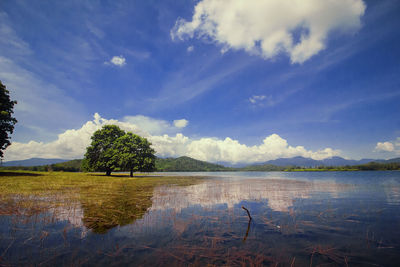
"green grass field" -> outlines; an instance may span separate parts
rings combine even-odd
[[[36,216],[50,210],[60,209],[72,211],[78,205],[83,211],[83,222],[86,227],[97,233],[103,233],[116,226],[129,224],[143,216],[151,205],[151,199],[154,187],[164,185],[174,185],[183,186],[199,183],[203,178],[197,177],[143,176],[130,177],[126,175],[115,175],[108,177],[102,174],[90,173],[46,172],[2,171],[0,175],[0,215],[22,215],[27,218]]]

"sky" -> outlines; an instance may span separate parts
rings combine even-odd
[[[400,1],[339,0],[331,1],[309,0],[220,0],[79,1],[37,1],[1,0],[0,5],[0,79],[10,92],[12,100],[18,100],[14,114],[18,121],[11,139],[12,143],[5,151],[4,161],[36,157],[70,159],[83,157],[93,132],[106,124],[114,124],[150,139],[159,157],[189,156],[201,160],[234,164],[260,162],[283,157],[301,156],[321,159],[337,156],[354,159],[369,158],[394,158],[400,155]]]

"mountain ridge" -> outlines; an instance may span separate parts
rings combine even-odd
[[[54,164],[66,162],[72,160],[70,159],[48,158],[31,158],[29,159],[22,160],[6,161],[2,162],[2,166],[6,167],[19,166],[29,167],[32,166],[41,166]]]
[[[262,163],[253,164],[256,165],[265,165],[288,166],[310,167],[333,166],[351,166],[365,164],[372,162],[389,163],[387,160],[379,159],[363,159],[359,160],[345,159],[341,157],[336,156],[320,160],[315,160],[311,158],[307,158],[300,156],[289,158],[279,158],[274,160],[270,160]],[[388,160],[398,160],[396,158]],[[392,162],[398,162],[394,161]]]

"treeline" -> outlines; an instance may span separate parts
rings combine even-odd
[[[400,162],[381,163],[375,162],[370,162],[370,163],[358,165],[350,166],[320,166],[312,168],[294,166],[285,168],[285,171],[385,171],[400,170]]]
[[[356,166],[359,170],[400,170],[400,162],[385,163],[381,163],[371,162],[370,163]]]
[[[261,171],[259,172],[266,171],[285,171],[288,167],[279,166],[275,165],[268,164],[264,164],[262,165],[255,165],[247,166],[240,168],[236,168],[233,170],[238,171]]]
[[[42,172],[51,171],[55,171],[76,172],[81,172],[82,170],[81,166],[82,160],[80,159],[77,159],[69,161],[66,162],[47,165],[37,166],[19,166],[1,167],[2,170],[17,170],[36,171],[44,171]]]
[[[173,158],[156,158],[155,165],[157,172],[177,172],[188,171],[186,172],[203,171],[205,172],[210,171],[270,171],[375,171],[396,170],[400,170],[400,162],[381,163],[375,162],[371,162],[366,164],[351,166],[320,166],[311,168],[298,166],[279,166],[267,164],[261,165],[253,165],[240,168],[227,167],[220,165],[197,160],[183,156],[185,157]],[[78,159],[65,162],[49,165],[25,167],[23,166],[5,167],[1,167],[0,170],[16,170],[39,171],[54,171],[77,172],[83,171],[81,165],[83,160]]]

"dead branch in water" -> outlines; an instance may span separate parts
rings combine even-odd
[[[250,221],[251,219],[252,221],[252,218],[248,209],[243,206],[242,205],[242,209],[244,209],[247,213]]]

